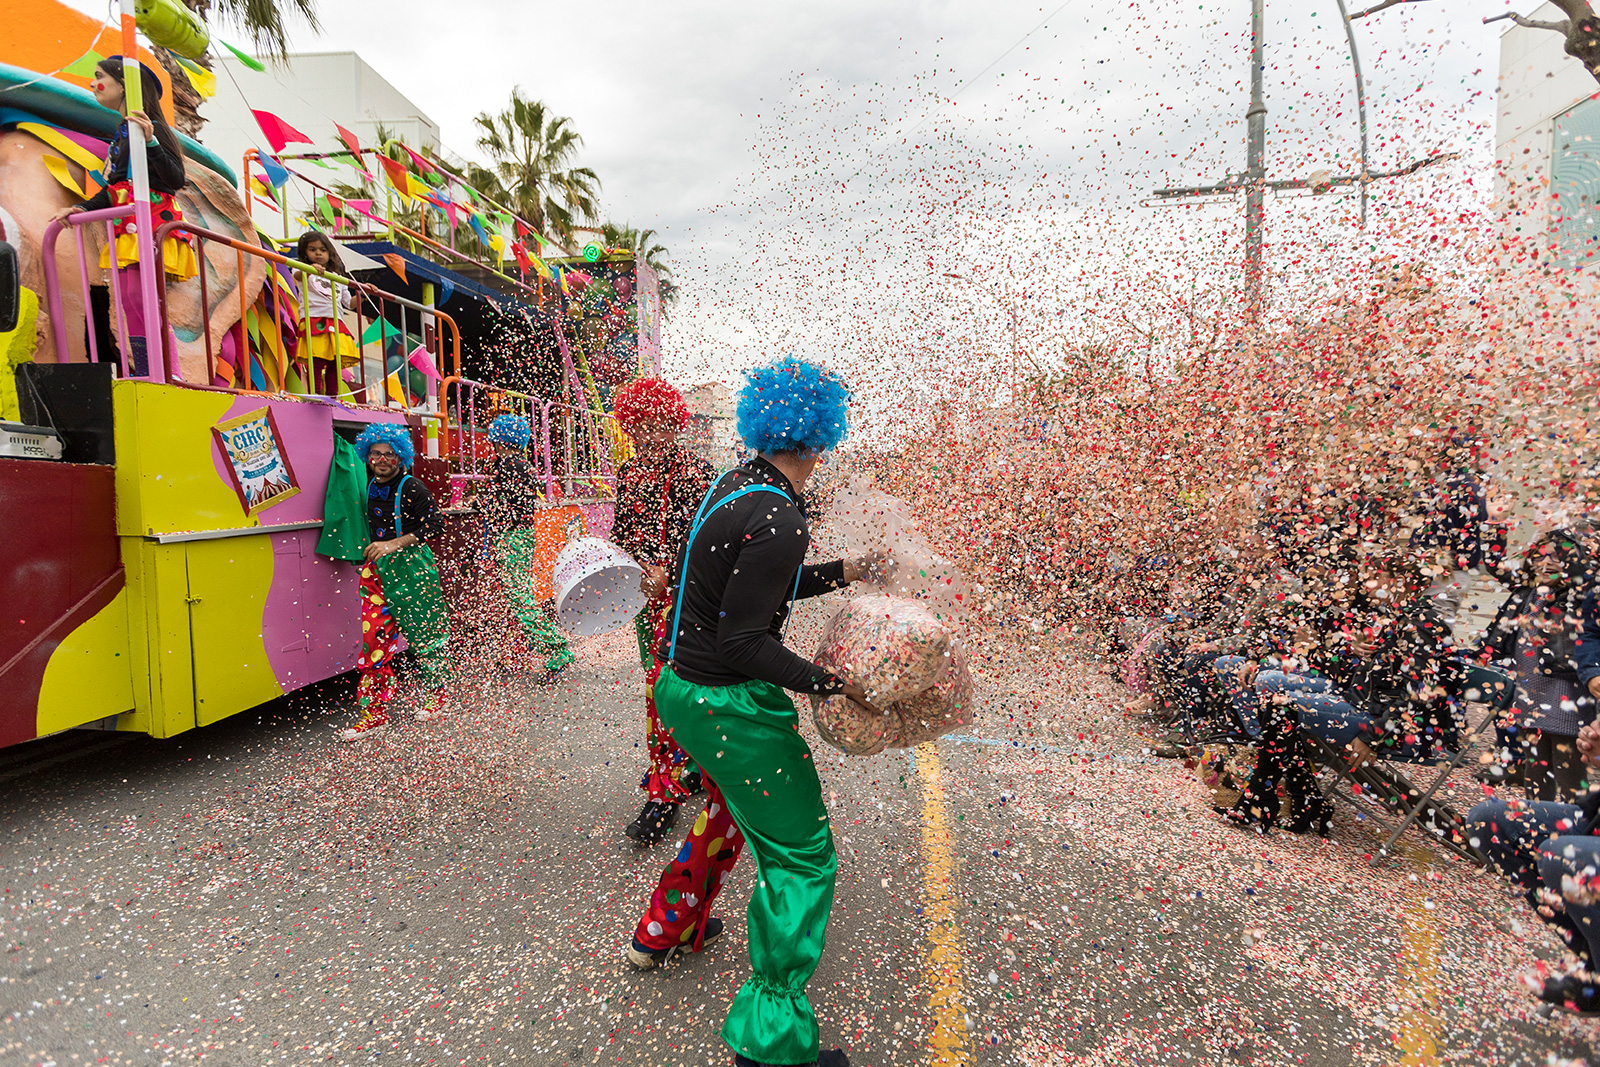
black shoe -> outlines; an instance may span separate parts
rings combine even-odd
[[[689,797],[703,794],[705,790],[702,773],[697,770],[683,775],[680,784]]]
[[[647,970],[654,969],[664,964],[676,954],[695,951],[692,946],[693,938],[687,943],[667,949],[652,949],[642,944],[635,937],[626,952],[627,961],[637,970]],[[724,930],[724,922],[719,918],[713,917],[706,920],[705,932],[701,944],[702,949],[721,936]]]
[[[652,800],[647,802],[637,818],[625,828],[625,834],[643,846],[651,845],[661,840],[674,827],[678,814],[680,805]]]
[[[1593,979],[1574,974],[1546,980],[1539,994],[1539,999],[1558,1008],[1562,1008],[1581,1017],[1594,1017],[1600,1014],[1600,984]]]
[[[1292,818],[1284,828],[1292,833],[1303,834],[1314,832],[1322,837],[1328,837],[1331,831],[1333,812],[1333,804],[1319,792],[1315,792],[1303,798],[1292,798]]]
[[[823,1050],[813,1067],[849,1067],[848,1057],[842,1049]],[[734,1062],[734,1067],[769,1067],[741,1055],[735,1055]]]

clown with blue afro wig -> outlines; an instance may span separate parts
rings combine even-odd
[[[736,411],[737,431],[747,447],[759,453],[787,453],[820,454],[834,449],[848,433],[848,405],[851,393],[841,378],[817,364],[791,357],[786,357],[751,370],[740,393]]]
[[[398,423],[370,423],[355,440],[355,447],[363,463],[367,462],[371,448],[380,442],[389,445],[395,453],[403,470],[411,470],[414,464],[415,452],[408,427]]]
[[[531,437],[531,425],[525,417],[509,413],[505,413],[494,418],[488,427],[487,436],[492,443],[507,446],[517,450],[525,449]]]

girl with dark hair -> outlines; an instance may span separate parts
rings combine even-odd
[[[113,134],[103,170],[104,186],[96,195],[56,213],[52,220],[60,221],[72,214],[130,204],[133,200],[130,127],[137,127],[146,144],[153,226],[184,219],[174,197],[187,181],[179,141],[160,113],[159,103],[164,93],[160,82],[149,68],[139,65],[143,100],[150,111],[127,112],[123,58],[114,56],[99,60],[90,86],[98,103],[127,116]],[[113,221],[114,243],[102,252],[100,267],[110,270],[113,247],[116,255],[118,299],[129,337],[131,351],[127,354],[130,373],[140,376],[148,373],[146,330],[141,292],[135,217],[131,214]],[[194,277],[199,269],[194,236],[178,230],[164,240],[161,255],[165,275],[180,281]]]
[[[341,378],[342,369],[359,363],[360,359],[354,336],[334,305],[334,284],[318,274],[307,274],[304,296],[309,327],[306,349],[313,391],[322,395],[355,398]],[[318,231],[308,231],[298,239],[295,258],[332,274],[346,275],[345,268],[333,242]],[[348,285],[340,288],[339,303],[344,310],[354,309],[356,301],[355,291]]]

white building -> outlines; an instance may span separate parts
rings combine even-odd
[[[233,57],[216,59],[217,94],[200,109],[207,121],[199,139],[238,171],[245,152],[250,148],[271,149],[252,114],[252,109],[270,112],[313,139],[314,145],[288,144],[285,154],[315,151],[343,151],[335,126],[336,122],[357,135],[363,147],[376,147],[379,127],[416,149],[439,147],[439,126],[353,51],[292,54],[284,61],[268,61],[266,72],[257,72]],[[334,164],[330,170],[311,163],[290,163],[293,169],[322,184],[354,183],[358,176],[349,166]],[[256,202],[256,222],[275,235],[282,232],[283,218]],[[291,216],[309,211],[308,198],[291,191],[289,202]],[[377,174],[377,165],[369,159],[368,168]],[[291,190],[302,183],[290,181]]]
[[[1600,87],[1578,60],[1564,54],[1564,36],[1554,31],[1509,25],[1501,40],[1498,88],[1496,202],[1509,236],[1521,239],[1524,254],[1537,248],[1542,264],[1567,268],[1588,267],[1584,274],[1600,273],[1600,99],[1594,98]],[[1528,17],[1552,22],[1563,19],[1562,11],[1547,2]]]

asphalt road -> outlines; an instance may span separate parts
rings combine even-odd
[[[641,677],[628,634],[591,640],[557,687],[476,684],[448,720],[400,724],[356,747],[335,741],[341,692],[328,688],[170,740],[73,733],[0,753],[0,1063],[51,1064],[721,1064],[730,1061],[717,1035],[729,999],[747,974],[742,913],[754,867],[745,859],[720,901],[730,935],[659,973],[633,973],[620,954],[671,845],[641,851],[620,833],[640,805]],[[1183,765],[1149,759],[1109,680],[1062,664],[1047,648],[987,641],[978,728],[926,750],[844,759],[813,739],[841,858],[828,949],[810,989],[827,1046],[843,1044],[856,1064],[1547,1064],[1591,1057],[1589,1023],[1537,1018],[1513,976],[1555,949],[1528,911],[1488,875],[1419,848],[1396,867],[1375,871],[1364,862],[1377,840],[1368,827],[1341,813],[1333,840],[1251,836],[1220,823]],[[799,618],[793,640],[806,648],[826,608],[816,604]]]

